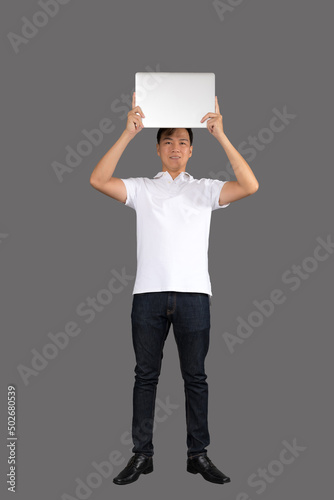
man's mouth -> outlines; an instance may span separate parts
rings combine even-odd
[[[169,158],[174,159],[178,159],[181,157],[177,156],[172,156]]]

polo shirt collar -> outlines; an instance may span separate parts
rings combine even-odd
[[[168,171],[160,171],[153,177],[155,178],[159,178],[163,176],[166,177],[168,176],[172,178],[169,173]],[[191,178],[192,176],[188,172],[184,171],[183,170],[176,178],[176,179],[180,177],[187,177]]]

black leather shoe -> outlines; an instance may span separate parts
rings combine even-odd
[[[126,466],[113,480],[114,484],[123,485],[131,483],[137,480],[141,473],[147,474],[153,471],[153,458],[140,453],[136,453],[131,457]]]
[[[203,477],[205,479],[208,481],[219,484],[224,484],[232,481],[231,479],[221,472],[212,462],[205,453],[201,455],[195,456],[192,458],[188,457],[187,462],[187,471],[194,474],[200,473]]]

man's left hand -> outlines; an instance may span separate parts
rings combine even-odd
[[[217,96],[215,96],[215,113],[210,112],[208,113],[201,119],[201,123],[207,119],[210,118],[207,123],[207,127],[209,131],[213,136],[217,138],[222,136],[223,134],[224,136],[223,123],[223,118],[221,114],[220,113],[218,101]]]

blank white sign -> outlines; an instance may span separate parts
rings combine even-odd
[[[207,128],[207,119],[202,124],[200,121],[207,112],[215,112],[215,73],[169,72],[137,72],[135,75],[135,86],[136,98],[135,105],[140,106],[145,116],[142,120],[144,127],[167,128]]]

